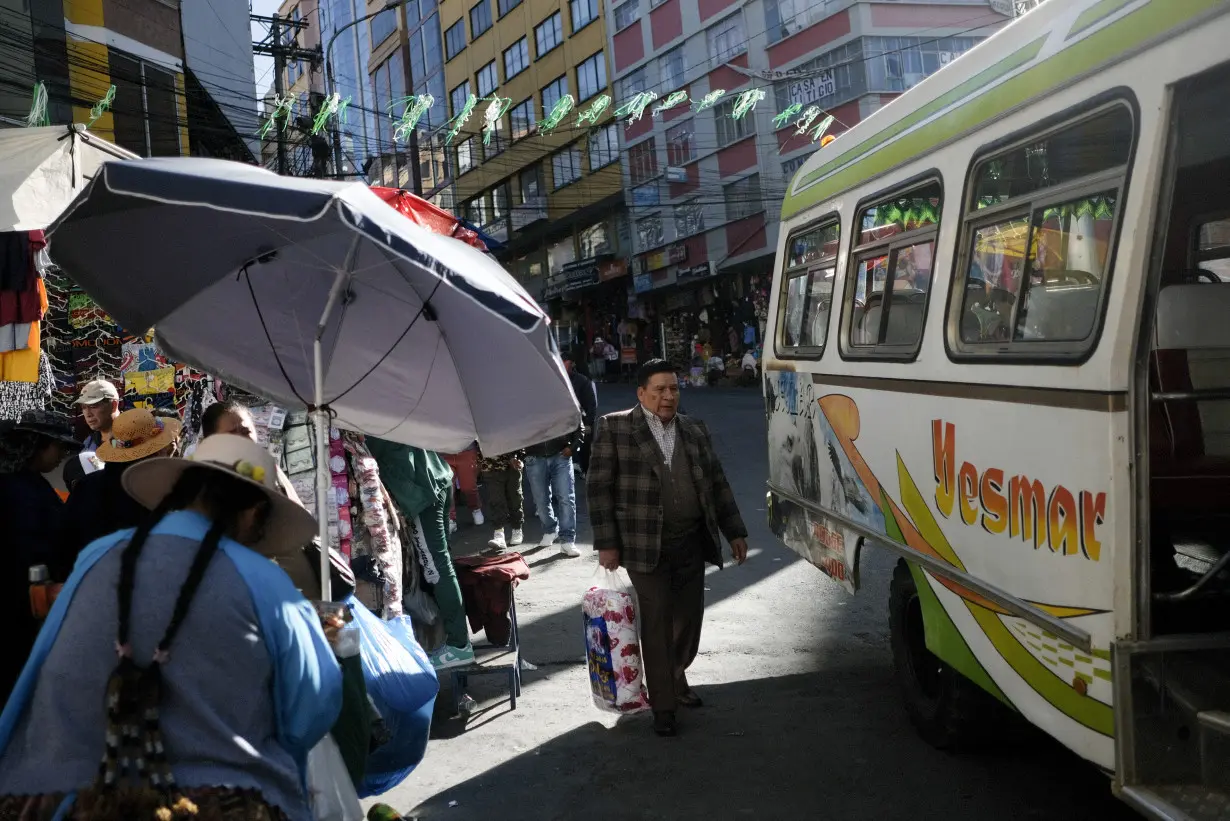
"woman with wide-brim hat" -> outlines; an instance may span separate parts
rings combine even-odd
[[[128,468],[146,459],[172,456],[176,448],[182,428],[178,419],[156,417],[150,410],[139,408],[123,412],[114,419],[109,437],[96,450],[95,457],[104,464],[104,469],[84,476],[72,488],[65,511],[65,524],[52,572],[56,578],[64,578],[70,573],[78,555],[91,541],[116,531],[139,526],[151,513],[123,489],[122,479]]]
[[[7,698],[34,644],[40,625],[30,607],[28,581],[31,566],[51,563],[63,526],[64,503],[45,475],[54,471],[68,455],[81,449],[67,420],[49,412],[34,410],[25,413],[18,422],[0,422],[0,546],[0,623],[4,624],[4,651],[0,653],[0,704]]]
[[[122,477],[125,490],[154,513],[141,527],[98,539],[83,551],[52,610],[11,699],[0,716],[0,818],[77,819],[159,818],[309,820],[313,817],[305,791],[307,753],[333,725],[341,705],[341,673],[313,606],[297,591],[285,573],[255,551],[304,544],[316,529],[312,515],[274,488],[275,465],[268,451],[243,437],[220,435],[203,439],[191,459],[151,458],[132,465]]]

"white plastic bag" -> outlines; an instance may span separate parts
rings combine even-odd
[[[639,712],[650,708],[644,682],[639,636],[639,622],[635,594],[624,571],[612,571],[599,567],[589,588],[583,597],[582,605],[586,650],[592,698],[599,709],[623,714]]]
[[[326,735],[308,754],[308,791],[315,821],[363,821],[364,813],[337,744],[330,735]]]

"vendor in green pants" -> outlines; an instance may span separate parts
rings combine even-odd
[[[453,484],[452,468],[436,453],[368,436],[366,440],[370,452],[378,464],[382,480],[403,514],[412,531],[407,540],[413,556],[424,565],[424,578],[433,585],[432,592],[442,617],[446,633],[446,643],[431,656],[435,669],[469,665],[474,661],[474,652],[470,641],[462,595],[448,548],[447,527]]]

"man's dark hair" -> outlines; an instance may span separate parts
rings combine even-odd
[[[664,373],[677,374],[679,369],[676,365],[660,358],[653,358],[641,364],[637,372],[638,387],[645,388],[652,377],[657,374]]]
[[[228,413],[246,411],[246,406],[232,399],[216,402],[208,407],[202,415],[202,438],[215,434],[222,416]]]

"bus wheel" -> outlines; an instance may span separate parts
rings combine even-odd
[[[938,749],[954,751],[982,746],[989,740],[1002,714],[995,699],[931,653],[926,646],[922,607],[914,579],[906,563],[903,559],[896,564],[890,588],[889,608],[890,638],[896,675],[909,718],[923,739]]]

